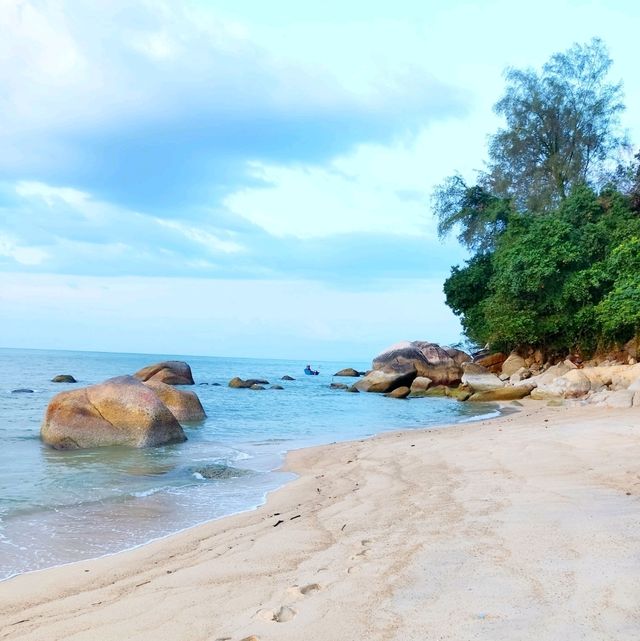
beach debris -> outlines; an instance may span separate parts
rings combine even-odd
[[[299,514],[294,516],[289,519],[291,521],[299,518],[302,516]]]
[[[170,385],[193,385],[194,383],[191,369],[188,363],[181,361],[165,361],[142,368],[132,376],[144,382],[151,380],[158,381]]]
[[[284,523],[284,520],[280,519],[273,525],[274,528],[280,525],[280,524]]]
[[[72,375],[68,374],[62,374],[54,376],[51,380],[51,382],[58,383],[76,383],[77,381]]]

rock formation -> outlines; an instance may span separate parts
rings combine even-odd
[[[45,443],[57,449],[72,449],[119,445],[138,447],[152,446],[185,441],[186,437],[182,428],[175,417],[152,389],[131,376],[120,376],[96,385],[57,394],[49,403],[41,429],[41,437]]]
[[[134,374],[136,378],[143,382],[154,380],[170,385],[193,385],[194,382],[190,366],[185,361],[166,361],[145,367]]]

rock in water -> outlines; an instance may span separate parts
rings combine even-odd
[[[471,356],[453,348],[445,348],[433,343],[421,341],[404,341],[391,346],[373,359],[373,369],[388,372],[399,372],[415,370],[417,376],[430,378],[434,385],[456,385],[460,382],[462,374],[461,362],[471,361]]]
[[[228,386],[232,388],[245,388],[250,389],[255,385],[257,386],[268,385],[269,381],[262,379],[248,379],[244,380],[238,377],[235,377],[229,381]]]
[[[416,375],[416,370],[412,368],[407,371],[399,372],[387,372],[379,370],[372,371],[356,383],[353,387],[360,391],[368,392],[385,393],[389,392],[399,387],[410,385]]]
[[[410,387],[403,386],[395,389],[387,394],[386,395],[387,397],[394,398],[403,399],[407,397],[410,393]]]
[[[144,382],[151,380],[158,381],[170,385],[193,385],[194,382],[190,366],[185,361],[166,361],[145,367],[134,374],[136,378]]]
[[[335,373],[334,376],[347,377],[357,377],[361,376],[359,371],[354,369],[355,368],[345,368]]]
[[[58,375],[51,379],[51,382],[58,383],[76,383],[77,381],[72,375],[66,374],[60,374],[62,375]]]
[[[293,381],[296,379],[288,375],[284,375],[281,379],[281,380],[286,381]]]
[[[178,421],[185,422],[200,421],[206,419],[206,414],[198,396],[195,392],[179,390],[172,386],[153,380],[143,383],[155,392],[160,399],[169,409]]]
[[[13,394],[22,393],[34,393],[34,391],[33,389],[25,388],[20,388],[11,390],[12,395]]]
[[[182,428],[175,417],[154,391],[132,376],[120,376],[99,384],[57,394],[49,403],[41,429],[41,437],[44,442],[57,449],[72,449],[119,445],[135,447],[145,447],[185,441],[186,437]]]

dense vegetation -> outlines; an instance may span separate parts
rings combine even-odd
[[[444,286],[447,303],[460,318],[465,332],[472,342],[505,350],[526,346],[539,347],[546,351],[587,353],[625,341],[640,333],[640,153],[626,165],[619,160],[627,147],[618,123],[622,108],[620,84],[606,82],[611,62],[602,43],[595,39],[586,45],[576,45],[566,52],[554,55],[539,74],[531,70],[510,70],[506,73],[507,89],[495,108],[507,122],[490,140],[488,170],[479,175],[476,185],[467,185],[459,175],[448,178],[434,192],[434,204],[441,236],[456,230],[460,241],[474,253],[464,266],[454,267]]]

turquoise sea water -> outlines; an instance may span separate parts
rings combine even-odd
[[[312,362],[320,376],[304,376],[304,362],[180,356],[0,349],[0,578],[30,570],[93,557],[128,548],[193,525],[260,505],[267,493],[294,477],[277,470],[286,451],[304,446],[363,437],[388,430],[414,428],[446,424],[494,412],[491,406],[468,405],[445,399],[417,399],[401,401],[374,394],[351,394],[328,388],[331,381],[352,383],[353,379],[334,379],[332,374],[345,366],[366,370],[370,363],[338,362]],[[189,361],[197,385],[189,388],[197,392],[209,417],[204,422],[184,427],[189,440],[182,444],[142,450],[111,448],[65,452],[50,450],[39,441],[39,427],[47,405],[54,394],[67,389],[92,384],[113,376],[134,372],[146,365],[170,358]],[[227,381],[234,376],[260,378],[282,385],[286,389],[258,391],[227,388]],[[53,375],[71,373],[79,382],[75,385],[50,383]],[[225,478],[206,478],[201,469],[213,466]],[[34,393],[11,393],[19,388],[33,389]],[[278,380],[286,374],[297,380],[289,382]]]

